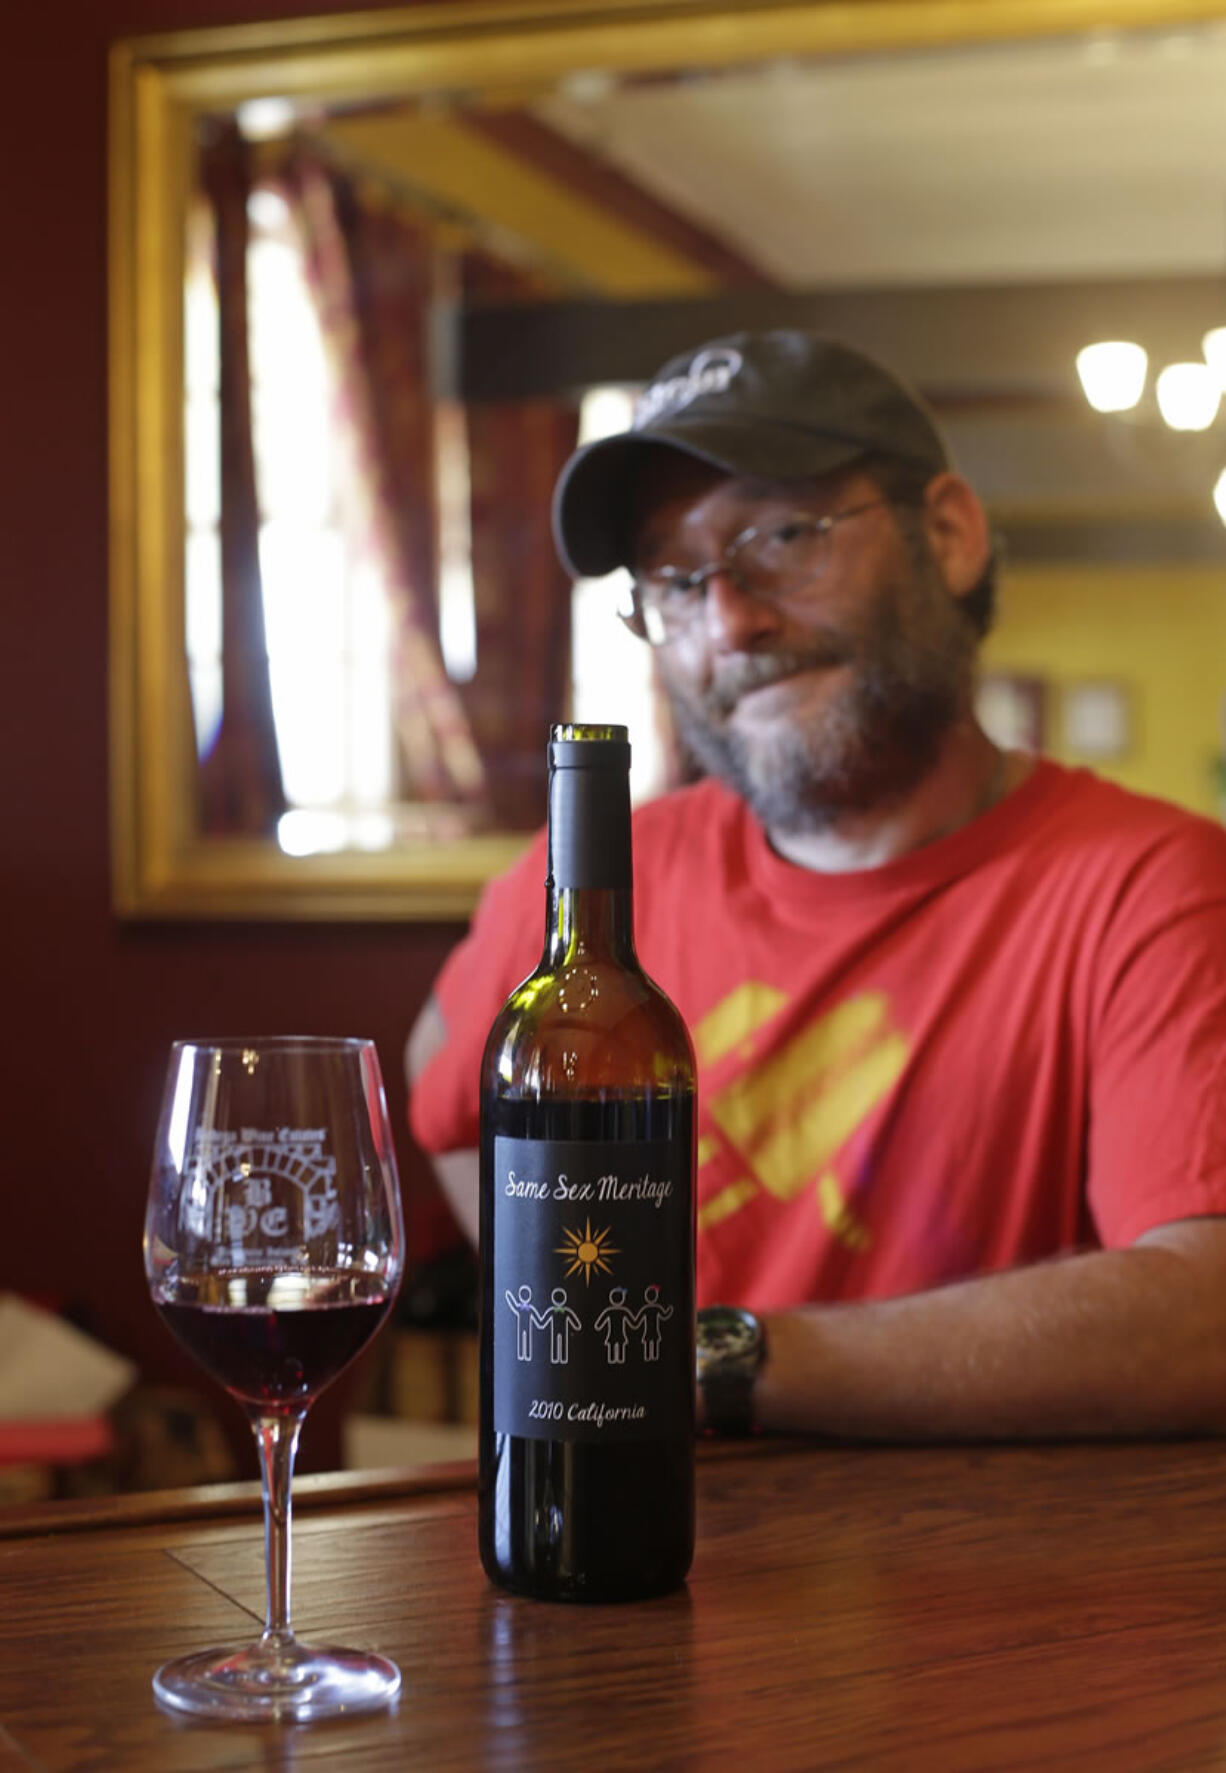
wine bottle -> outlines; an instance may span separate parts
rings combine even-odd
[[[640,966],[634,948],[628,734],[621,726],[562,725],[551,732],[546,937],[540,966],[510,995],[489,1032],[481,1076],[481,1260],[479,1533],[481,1560],[490,1578],[517,1593],[559,1600],[624,1600],[663,1592],[682,1583],[692,1558],[694,1527],[694,1057],[681,1015]]]

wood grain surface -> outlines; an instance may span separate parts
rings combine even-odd
[[[294,1618],[304,1637],[376,1648],[401,1664],[405,1689],[393,1714],[296,1728],[204,1725],[163,1715],[150,1692],[151,1671],[165,1657],[250,1635],[263,1615],[262,1530],[254,1512],[228,1512],[169,1518],[154,1500],[144,1521],[131,1503],[75,1532],[37,1530],[0,1541],[0,1766],[50,1769],[426,1769],[604,1770],[609,1769],[1173,1769],[1226,1766],[1226,1450],[1208,1443],[912,1450],[761,1444],[699,1460],[699,1548],[687,1588],[653,1603],[600,1608],[553,1606],[508,1597],[488,1586],[475,1557],[475,1496],[450,1470],[328,1492],[295,1519]]]

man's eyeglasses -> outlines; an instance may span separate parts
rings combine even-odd
[[[748,595],[768,602],[788,599],[821,576],[829,556],[834,527],[869,510],[899,503],[894,499],[878,498],[823,517],[796,513],[748,527],[731,540],[718,559],[690,572],[667,564],[634,575],[634,613],[628,618],[632,627],[655,646],[684,634],[695,622],[705,605],[708,580],[719,572],[731,575]]]

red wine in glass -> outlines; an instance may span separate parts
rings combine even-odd
[[[309,1404],[350,1362],[379,1329],[393,1302],[379,1282],[348,1273],[296,1275],[273,1270],[235,1270],[212,1277],[201,1298],[154,1299],[161,1317],[184,1347],[242,1404],[271,1409],[297,1409]]]

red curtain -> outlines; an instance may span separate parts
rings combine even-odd
[[[356,191],[350,180],[298,145],[277,177],[295,219],[334,372],[337,439],[350,460],[344,479],[350,540],[370,559],[388,589],[394,634],[394,686],[402,795],[406,800],[466,808],[466,824],[528,830],[540,823],[544,809],[548,726],[569,715],[571,586],[554,553],[548,519],[553,483],[577,440],[577,408],[555,401],[472,405],[467,411],[477,668],[473,681],[459,688],[447,677],[438,640],[435,385],[429,353],[435,253],[429,228]],[[267,834],[285,809],[272,711],[258,556],[259,514],[252,444],[246,310],[248,151],[233,128],[220,133],[206,156],[206,184],[215,210],[222,325],[224,712],[217,742],[200,773],[205,830]],[[464,300],[539,300],[539,285],[514,269],[472,253],[462,263]]]
[[[471,407],[468,414],[472,500],[473,571],[478,665],[468,698],[474,731],[489,770],[489,793],[499,826],[529,830],[543,821],[546,801],[546,745],[550,725],[569,716],[571,619],[569,580],[555,557],[548,521],[551,494],[559,469],[574,447],[578,424],[573,413],[545,401]]]
[[[272,707],[259,558],[259,512],[252,438],[247,312],[247,206],[250,189],[249,151],[233,123],[220,126],[202,153],[202,182],[213,212],[220,325],[220,391],[221,476],[220,525],[222,588],[222,716],[214,744],[201,762],[198,777],[200,826],[207,834],[270,835],[286,808]]]
[[[489,795],[499,827],[533,830],[544,819],[547,787],[546,747],[550,725],[570,717],[571,582],[555,556],[549,520],[553,486],[578,437],[578,406],[551,400],[470,404],[467,410],[471,487],[471,518],[478,671],[465,693],[473,729],[487,766]],[[469,254],[463,268],[464,300],[504,303],[541,300],[540,285],[529,276],[477,254]]]

